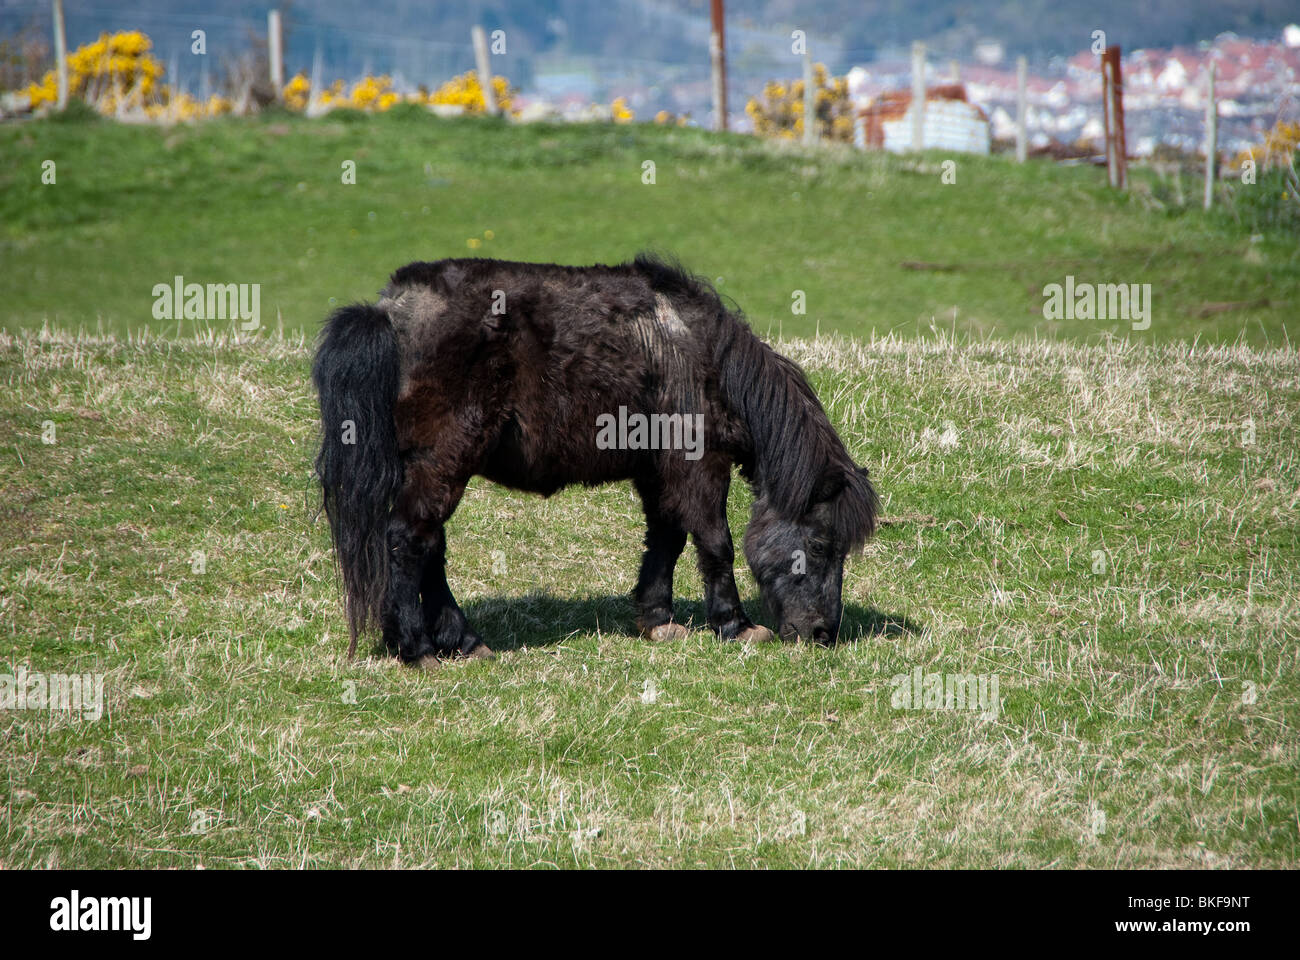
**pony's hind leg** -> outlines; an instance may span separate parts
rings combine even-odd
[[[647,523],[644,554],[634,596],[637,612],[637,626],[642,635],[654,640],[668,640],[679,639],[687,634],[686,628],[673,622],[672,593],[674,569],[686,542],[686,533],[680,523],[662,511],[658,484],[637,482],[636,486],[642,497]]]
[[[457,604],[446,581],[445,568],[446,553],[445,524],[459,502],[467,479],[446,480],[438,471],[435,459],[425,453],[409,456],[405,464],[403,488],[392,510],[389,529],[390,567],[387,611],[384,620],[384,640],[389,649],[410,664],[453,655],[480,658],[492,656]]]
[[[477,632],[473,630],[451,592],[445,573],[445,529],[440,525],[425,554],[420,585],[423,603],[423,620],[424,628],[438,656],[462,656],[472,658],[490,658],[494,656]]]
[[[427,656],[436,655],[436,650],[426,630],[420,602],[421,583],[426,562],[426,547],[423,537],[395,510],[390,517],[388,532],[389,564],[388,584],[382,628],[384,642],[389,651],[410,664]]]

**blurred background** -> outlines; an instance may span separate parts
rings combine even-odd
[[[1032,331],[1083,336],[1120,331],[1122,325],[1061,326],[1041,323],[1041,288],[1073,271],[1093,271],[1098,282],[1153,282],[1159,323],[1148,336],[1276,337],[1296,310],[1300,211],[1300,3],[1277,0],[1062,6],[1029,2],[795,3],[779,0],[559,0],[428,5],[414,2],[217,3],[2,0],[0,7],[0,133],[6,260],[34,281],[8,291],[0,322],[23,327],[51,321],[128,328],[140,321],[139,277],[217,271],[266,283],[280,323],[311,324],[329,284],[366,274],[356,291],[368,294],[400,260],[461,254],[569,261],[624,259],[646,245],[681,254],[780,333],[923,331],[936,324],[973,333]],[[94,156],[61,191],[21,171],[21,163],[84,147]],[[93,270],[94,302],[48,297],[73,264]],[[334,190],[344,142],[363,163],[353,191]],[[66,40],[67,93],[54,70],[59,20]],[[1111,122],[1103,53],[1114,56],[1116,124]],[[808,313],[789,311],[793,290],[815,291]],[[646,159],[661,164],[652,192],[640,178]],[[86,127],[95,116],[131,130]],[[471,36],[482,28],[484,71]]]
[[[1095,29],[1124,50],[1131,152],[1147,156],[1162,144],[1187,150],[1200,148],[1205,71],[1217,63],[1222,115],[1221,144],[1228,150],[1246,149],[1295,98],[1300,67],[1300,3],[1290,0],[1179,0],[1137,5],[1111,0],[1084,5],[940,0],[904,4],[830,0],[805,5],[783,0],[730,0],[726,5],[727,66],[733,129],[753,129],[745,100],[771,80],[791,75],[791,31],[803,30],[813,57],[837,77],[859,66],[869,74],[865,94],[909,85],[911,43],[923,40],[931,55],[928,77],[964,79],[970,98],[993,116],[996,136],[1011,138],[1016,86],[1015,57],[1026,56],[1029,68],[1030,126],[1033,145],[1097,136],[1094,111],[1101,79],[1091,49]],[[320,65],[328,79],[387,75],[398,93],[411,93],[475,68],[468,38],[475,23],[506,36],[492,63],[517,88],[520,108],[564,111],[621,98],[642,117],[666,111],[710,124],[710,0],[554,0],[444,4],[389,0],[364,4],[325,1],[282,3],[284,64],[289,77]],[[179,89],[203,97],[218,89],[243,56],[265,48],[267,3],[180,1],[117,4],[64,0],[68,41],[72,48],[95,41],[102,32],[144,31],[159,62],[179,67],[169,81]],[[6,0],[0,6],[0,35],[6,36],[4,88],[31,81],[49,55],[52,15],[49,0]],[[210,56],[190,62],[191,33],[199,23],[205,31]]]

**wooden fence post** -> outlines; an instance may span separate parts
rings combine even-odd
[[[924,43],[917,41],[912,45],[912,150],[921,151],[924,145],[924,122],[926,105],[925,67],[926,49]]]
[[[1124,99],[1124,88],[1122,64],[1121,47],[1115,44],[1113,59],[1113,97],[1119,188],[1123,190],[1127,188],[1127,144]]]
[[[66,108],[69,94],[69,87],[65,27],[62,0],[53,0],[53,15],[54,49],[57,77],[57,105],[60,110]]]
[[[281,99],[284,85],[281,15],[278,9],[273,9],[268,12],[268,52],[270,81],[273,88],[276,100]]]
[[[1102,98],[1104,149],[1109,185],[1114,188],[1114,173],[1111,146],[1111,127],[1110,72],[1110,64],[1104,52],[1100,59],[1102,82],[1101,100]]]
[[[715,129],[721,131],[728,130],[726,76],[725,31],[725,14],[723,0],[711,0],[711,22],[710,47],[712,97],[715,116]]]
[[[1118,181],[1115,157],[1115,149],[1113,127],[1113,117],[1114,109],[1112,92],[1113,88],[1112,68],[1109,60],[1103,59],[1103,88],[1106,161],[1109,187],[1116,188]]]
[[[1109,183],[1113,188],[1126,189],[1126,166],[1127,154],[1124,127],[1123,90],[1121,63],[1121,49],[1117,44],[1107,47],[1102,57],[1103,77],[1103,98],[1106,135],[1106,151]]]
[[[472,39],[479,82],[483,92],[485,103],[485,110],[488,115],[497,116],[498,110],[492,85],[492,75],[486,33],[481,25],[474,25],[471,31]]]
[[[1215,93],[1216,65],[1211,62],[1207,80],[1206,125],[1206,145],[1204,200],[1204,209],[1208,211],[1212,208],[1217,148],[1217,109]]]
[[[1017,97],[1016,120],[1016,162],[1022,164],[1027,161],[1027,59],[1024,55],[1017,58]]]

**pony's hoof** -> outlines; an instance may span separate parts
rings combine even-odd
[[[473,660],[492,660],[496,659],[496,654],[485,644],[481,642],[469,651],[461,654],[462,658]]]
[[[441,660],[435,654],[426,654],[412,663],[412,666],[419,670],[431,671],[439,669],[443,665]]]
[[[737,642],[746,643],[766,643],[773,642],[776,638],[775,634],[770,629],[760,625],[755,625],[740,632],[735,638]]]
[[[647,630],[643,629],[641,634],[653,642],[669,642],[682,640],[688,636],[689,632],[683,625],[673,622],[668,622]]]

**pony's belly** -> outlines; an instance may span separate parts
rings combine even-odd
[[[632,478],[647,467],[647,458],[636,451],[598,449],[588,436],[580,434],[576,437],[569,431],[554,430],[526,442],[517,421],[511,418],[478,472],[489,480],[515,489],[549,496],[565,486],[576,484],[594,485]]]

